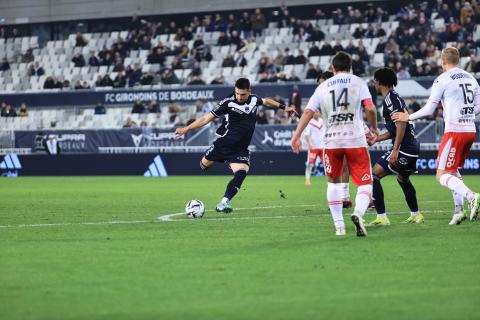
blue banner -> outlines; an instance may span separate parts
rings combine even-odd
[[[68,130],[46,131],[15,131],[15,148],[31,148],[33,152],[42,151],[47,151],[47,146],[46,142],[50,139],[56,141],[60,153],[97,153],[99,147],[151,147],[174,146],[184,146],[193,133],[190,132],[176,139],[173,129],[149,129],[144,130],[139,129],[103,130]]]
[[[154,100],[161,102],[175,101],[178,102],[192,102],[198,99],[203,100],[218,101],[233,93],[233,85],[227,86],[215,86],[187,86],[165,89],[140,90],[132,88],[126,89],[99,90],[55,91],[32,93],[10,94],[4,94],[0,95],[0,101],[4,101],[18,107],[22,103],[26,103],[29,107],[64,106],[93,106],[97,103],[100,102],[106,105],[113,104],[117,105],[122,104],[132,105],[137,100],[141,100],[147,102]],[[256,85],[251,90],[262,97],[272,97],[278,94],[283,97],[288,97],[291,93],[293,89],[293,84],[287,84],[283,85]],[[300,94],[307,99],[314,91],[317,84],[299,84]]]

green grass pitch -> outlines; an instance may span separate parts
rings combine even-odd
[[[420,226],[401,223],[409,214],[400,188],[393,177],[383,179],[387,207],[392,225],[385,228],[369,228],[368,238],[356,238],[346,210],[347,237],[336,237],[326,202],[326,180],[315,176],[310,187],[303,186],[303,177],[249,176],[232,204],[236,210],[229,216],[211,211],[222,195],[229,176],[153,178],[131,177],[65,177],[0,179],[0,319],[230,319],[480,319],[480,222],[448,226],[453,206],[450,192],[436,183],[433,176],[416,176],[412,178],[426,222]],[[157,217],[184,211],[185,202],[192,199],[204,200],[208,211],[203,219],[188,219],[183,215],[172,216],[170,221],[162,222]],[[472,189],[480,190],[479,176],[467,176],[463,178]],[[375,215],[370,210],[365,219],[371,220]]]

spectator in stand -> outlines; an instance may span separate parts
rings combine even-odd
[[[166,58],[164,53],[164,49],[163,46],[158,46],[154,48],[152,53],[148,55],[147,60],[149,64],[158,64],[161,66],[163,66],[165,62]]]
[[[91,66],[96,67],[100,66],[100,62],[98,58],[96,57],[95,52],[96,51],[90,51],[90,56],[88,60],[88,65]]]
[[[231,43],[230,37],[224,32],[220,32],[220,34],[217,40],[217,45],[219,46],[223,46],[230,45]]]
[[[131,113],[133,113],[140,114],[148,112],[145,107],[141,100],[138,99],[134,104]]]
[[[5,104],[3,108],[2,107],[1,116],[4,117],[16,117],[17,115],[15,109],[9,104]]]
[[[144,72],[140,80],[140,85],[152,85],[153,83],[154,77],[148,72]]]
[[[126,86],[127,80],[127,79],[123,71],[119,71],[113,81],[113,87],[116,88],[123,88]]]
[[[421,107],[419,103],[418,104],[417,99],[416,97],[412,97],[411,101],[408,106],[407,108],[409,113],[413,113],[419,111]]]
[[[265,16],[260,12],[262,11],[258,8],[254,10],[256,11],[255,12],[251,18],[251,26],[253,34],[254,37],[258,37],[262,35],[263,31],[267,26],[267,22]]]
[[[202,80],[200,76],[192,76],[191,81],[188,82],[187,85],[205,85],[206,83]]]
[[[77,80],[75,83],[74,89],[77,90],[85,89],[82,84],[80,80]]]
[[[120,72],[125,70],[124,64],[122,59],[121,57],[117,57],[115,61],[115,63],[113,68],[113,72]]]
[[[206,45],[205,44],[204,42],[201,34],[197,34],[195,39],[193,43],[193,48],[197,49],[202,48]]]
[[[160,104],[157,100],[153,100],[148,104],[147,105],[147,109],[149,113],[156,113],[157,115],[157,117],[159,117],[161,112]]]
[[[355,39],[359,39],[364,37],[365,35],[366,30],[364,29],[362,25],[359,25],[355,30],[353,34],[353,36]]]
[[[55,87],[55,80],[52,76],[48,76],[45,81],[44,84],[43,88],[46,89],[54,89]]]
[[[335,52],[330,43],[327,41],[326,43],[325,41],[320,51],[320,55],[323,56],[330,56],[335,54]]]
[[[10,70],[10,65],[6,57],[4,57],[0,66],[0,71],[5,71]]]
[[[169,69],[168,69],[164,71],[161,82],[164,84],[169,85],[176,84],[180,84],[181,82],[176,75],[173,70]]]
[[[210,54],[210,50],[207,46],[203,51],[203,55],[202,59],[208,62],[212,61],[213,57],[211,53]]]
[[[139,42],[139,49],[144,50],[150,50],[151,48],[151,40],[149,36],[148,35],[144,35],[141,42]]]
[[[107,51],[105,54],[104,58],[101,60],[100,65],[105,66],[109,66],[114,64],[114,59],[111,53],[112,52]]]
[[[361,60],[359,55],[356,54],[352,56],[352,73],[357,76],[362,77],[365,73],[365,66]]]
[[[230,39],[231,43],[232,44],[236,46],[236,51],[238,51],[241,47],[245,46],[245,44],[241,44],[243,41],[240,36],[239,33],[235,30],[233,31],[232,31]]]
[[[124,123],[123,128],[133,128],[137,127],[137,123],[134,121],[129,117],[128,117],[125,124]]]
[[[175,102],[171,100],[172,101],[169,101],[168,107],[169,117],[170,123],[174,123],[178,122],[179,118],[179,115],[181,111],[179,107],[177,106]]]
[[[67,79],[66,78],[63,82],[62,84],[61,82],[61,89],[70,89],[70,85],[71,85],[69,80]]]
[[[323,41],[325,37],[325,33],[321,31],[320,27],[316,27],[310,35],[306,41],[309,42],[310,42],[317,41],[315,42]]]
[[[307,63],[308,59],[305,57],[304,52],[302,49],[299,49],[299,54],[295,57],[294,61],[294,65],[295,64],[305,65]]]
[[[357,54],[358,54],[358,49],[354,44],[353,40],[350,40],[344,50],[346,52],[350,54],[350,55]]]
[[[216,85],[216,84],[220,85],[221,83],[221,85],[225,84],[225,80],[223,75],[221,75],[215,78],[211,81],[211,84]]]
[[[268,121],[267,116],[265,112],[262,107],[258,113],[257,116],[257,124],[260,125],[264,125],[268,124]]]
[[[465,71],[473,73],[477,73],[480,72],[480,64],[476,59],[475,55],[473,54],[471,54],[468,62],[465,64],[464,69]]]
[[[332,12],[333,16],[333,20],[334,24],[340,25],[345,23],[345,18],[346,18],[343,14],[342,10],[339,8],[336,9],[336,10]]]
[[[365,31],[363,35],[364,38],[374,38],[375,36],[375,30],[372,24],[370,23],[369,23],[366,30]]]
[[[192,69],[191,74],[190,72],[189,76],[200,76],[202,75],[202,71],[200,65],[200,63],[196,62],[195,62]]]
[[[103,85],[103,77],[101,75],[97,75],[97,78],[95,82],[95,87],[102,87]]]
[[[27,117],[28,115],[28,111],[27,107],[25,103],[22,103],[18,113],[19,118],[20,117]]]
[[[243,34],[243,36],[245,39],[249,38],[252,34],[252,23],[251,18],[248,12],[244,11],[246,12],[243,12],[242,17],[240,20],[240,29]]]
[[[292,53],[291,54],[290,48],[286,47],[284,50],[284,56],[283,65],[287,65],[294,64],[295,62],[295,58]]]
[[[81,32],[77,32],[75,40],[75,47],[83,47],[87,45],[88,43],[88,42],[85,38]]]
[[[114,83],[109,74],[107,74],[103,76],[102,81],[102,87],[113,87]]]
[[[235,62],[235,65],[241,67],[245,67],[248,63],[248,62],[245,57],[243,53],[240,53],[237,58]]]
[[[94,110],[94,114],[97,115],[102,115],[106,114],[106,109],[102,103],[100,102],[98,102],[95,107]]]
[[[24,63],[29,63],[33,61],[34,59],[33,51],[30,47],[22,56],[21,62]]]
[[[312,42],[309,49],[308,56],[309,57],[316,56],[320,56],[321,52],[320,53],[320,49],[315,42]]]
[[[312,63],[310,63],[309,62],[308,67],[306,74],[306,79],[317,79],[319,71],[318,71]]]
[[[44,69],[40,66],[38,61],[34,62],[36,63],[30,65],[28,71],[28,75],[31,76],[41,76],[45,74],[45,73]]]
[[[73,56],[73,57],[71,61],[74,63],[74,67],[84,67],[85,65],[85,60],[82,54],[78,52]]]
[[[235,61],[231,53],[228,53],[226,57],[224,59],[221,66],[224,68],[227,67],[235,67]]]
[[[344,51],[344,49],[342,45],[340,40],[337,39],[334,46],[333,47],[334,52],[337,53],[340,51]]]
[[[400,69],[397,74],[398,81],[399,80],[407,80],[411,78],[411,76],[407,68],[400,68]],[[402,63],[398,62],[399,65],[402,65],[400,64]]]
[[[292,107],[295,107],[295,112],[296,110],[297,114],[301,114],[302,110],[301,106],[302,102],[302,97],[299,91],[299,89],[297,85],[295,85],[294,84],[293,89],[289,97],[288,105]]]
[[[200,112],[204,114],[212,111],[214,107],[212,103],[212,102],[204,100],[203,102],[202,100],[202,104]]]
[[[128,74],[129,81],[128,82],[129,87],[132,87],[139,84],[142,76],[142,71],[139,63],[134,63],[132,70]]]

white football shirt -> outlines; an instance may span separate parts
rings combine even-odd
[[[340,148],[350,148],[367,147],[363,124],[363,106],[367,101],[372,99],[366,83],[360,78],[352,74],[346,73],[339,73],[319,85],[310,99],[306,108],[313,111],[320,110],[326,126],[325,139],[325,148],[329,149]]]
[[[323,120],[320,117],[318,120],[312,119],[311,120],[307,126],[304,131],[304,135],[308,135],[310,137],[310,141],[313,149],[322,149],[324,148],[324,144],[325,128]]]
[[[476,132],[475,119],[475,114],[480,94],[480,87],[474,77],[467,72],[457,67],[448,70],[443,73],[434,81],[429,99],[424,107],[410,116],[409,119],[413,120],[421,118],[425,116],[433,114],[439,103],[442,103],[445,126],[445,132]]]

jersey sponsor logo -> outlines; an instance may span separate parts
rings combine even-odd
[[[329,122],[332,124],[336,122],[345,122],[352,121],[353,123],[354,114],[352,113],[342,113],[338,114],[335,114],[330,116],[329,118]]]
[[[449,151],[447,158],[447,161],[446,166],[450,168],[451,167],[454,165],[455,161],[456,148],[451,148]]]
[[[361,181],[367,181],[371,179],[371,178],[370,174],[364,174],[361,179]]]
[[[330,164],[329,158],[327,154],[324,154],[324,164],[325,172],[329,174],[332,173],[332,168]]]

